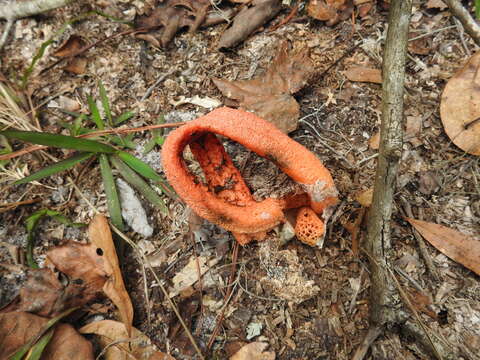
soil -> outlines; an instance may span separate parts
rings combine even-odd
[[[87,94],[98,98],[98,80],[105,86],[114,115],[130,110],[137,112],[124,126],[133,127],[154,124],[162,113],[168,122],[188,121],[210,110],[190,103],[173,106],[180,98],[209,97],[229,105],[210,79],[251,79],[266,70],[280,41],[287,39],[293,48],[308,47],[318,75],[295,96],[302,110],[298,129],[289,135],[315,153],[332,173],[342,200],[331,221],[323,248],[310,248],[295,239],[282,243],[279,228],[271,232],[266,241],[239,248],[233,275],[233,293],[225,309],[223,322],[212,348],[210,359],[226,359],[247,342],[265,341],[278,359],[350,359],[368,330],[368,259],[362,250],[359,255],[353,253],[350,233],[342,225],[355,219],[361,206],[355,196],[373,187],[377,150],[368,142],[380,129],[381,84],[350,82],[343,73],[353,65],[380,69],[386,30],[386,11],[379,2],[362,18],[344,21],[331,27],[302,15],[273,31],[267,31],[290,12],[286,8],[263,29],[232,50],[221,52],[214,49],[226,25],[217,25],[193,33],[181,32],[166,49],[159,49],[131,36],[115,37],[92,48],[86,53],[87,67],[81,76],[64,71],[64,62],[54,65],[53,51],[75,33],[91,43],[126,30],[127,26],[96,15],[70,26],[59,37],[54,34],[69,20],[94,8],[130,20],[147,5],[142,1],[106,0],[80,2],[37,16],[17,21],[5,48],[0,71],[12,82],[21,76],[44,41],[55,38],[30,75],[28,92],[42,131],[62,132],[59,121],[73,121],[58,108],[75,103],[79,112],[88,113]],[[478,238],[480,211],[480,166],[478,157],[463,153],[446,137],[439,116],[440,96],[446,82],[478,48],[469,37],[461,32],[450,14],[437,8],[427,9],[423,3],[415,0],[411,28],[412,36],[425,36],[409,46],[405,94],[407,123],[419,125],[407,130],[398,181],[392,227],[398,279],[415,303],[427,302],[420,318],[437,334],[455,347],[464,358],[474,358],[480,347],[480,277],[427,245],[440,276],[437,282],[427,273],[410,226],[403,219],[402,199],[411,205],[414,217],[445,225]],[[211,224],[189,224],[194,217],[183,204],[165,197],[171,216],[164,216],[143,198],[142,202],[155,233],[149,238],[127,231],[149,258],[167,288],[174,286],[174,278],[193,257],[216,260],[202,280],[175,297],[176,303],[201,348],[205,349],[221,312],[231,273],[233,235]],[[6,165],[0,198],[2,204],[37,198],[34,204],[16,206],[0,213],[1,244],[25,247],[24,219],[38,209],[47,208],[61,212],[73,221],[88,223],[95,213],[86,200],[105,213],[106,203],[98,163],[92,162],[32,184],[4,187],[8,183],[67,156],[67,151],[51,149],[17,158]],[[127,247],[123,260],[124,279],[135,309],[134,326],[146,334],[162,350],[179,359],[193,359],[195,352],[151,274],[145,277],[134,253]],[[229,141],[224,143],[257,199],[281,195],[293,184],[271,164]],[[393,332],[373,343],[368,359],[407,359],[430,358],[412,339]],[[49,220],[40,224],[35,254],[40,260],[48,247],[56,245],[63,239],[85,240],[85,233]],[[162,174],[160,147],[143,156],[142,149],[152,135],[147,132],[135,134],[136,151],[132,151]],[[11,299],[21,276],[9,276],[2,272],[1,306]],[[1,246],[0,261],[13,264],[12,255]],[[115,318],[115,309],[111,305],[108,312],[94,317]],[[78,185],[83,197],[71,186],[68,176]],[[157,80],[161,79],[145,99],[141,99]]]

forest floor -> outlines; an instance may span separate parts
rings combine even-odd
[[[196,96],[231,105],[210,79],[252,79],[265,72],[283,40],[293,49],[308,48],[317,76],[294,96],[300,105],[300,122],[290,136],[316,154],[332,173],[341,200],[329,224],[323,248],[312,248],[294,239],[282,244],[278,231],[271,232],[265,242],[255,242],[239,248],[233,275],[233,292],[224,313],[222,326],[213,345],[211,358],[227,359],[246,343],[254,341],[266,342],[279,359],[350,359],[368,330],[368,296],[370,284],[367,255],[352,251],[351,235],[344,226],[356,218],[361,207],[356,198],[373,187],[378,148],[375,144],[380,124],[381,84],[348,80],[347,73],[355,67],[381,69],[387,10],[376,3],[365,16],[342,21],[333,26],[300,15],[273,31],[268,30],[290,12],[286,7],[268,25],[228,52],[215,49],[225,24],[178,34],[164,50],[129,35],[111,39],[83,53],[86,64],[84,74],[76,75],[64,70],[64,63],[53,66],[55,49],[74,34],[83,37],[88,44],[129,29],[126,25],[95,15],[72,25],[49,46],[30,77],[28,88],[41,130],[58,133],[63,131],[58,122],[74,120],[58,109],[71,108],[80,113],[88,113],[87,94],[98,98],[98,80],[104,84],[114,115],[133,110],[137,114],[122,126],[135,127],[154,124],[162,113],[167,122],[189,121],[211,110],[190,102]],[[441,279],[436,281],[427,272],[410,225],[403,219],[405,202],[411,205],[414,218],[445,225],[477,238],[480,231],[480,159],[457,148],[445,134],[439,112],[441,94],[447,81],[478,48],[460,28],[446,9],[430,8],[415,0],[411,24],[411,36],[419,38],[409,43],[405,89],[406,136],[396,192],[392,228],[398,279],[419,310],[423,321],[465,355],[480,349],[480,279],[474,273],[427,245]],[[231,234],[207,222],[197,227],[191,240],[191,213],[183,203],[165,197],[170,214],[166,217],[146,201],[141,201],[154,234],[148,238],[132,231],[126,232],[146,255],[169,290],[176,286],[174,278],[196,257],[210,268],[203,279],[173,298],[202,350],[207,346],[222,308],[231,273],[232,251],[235,241]],[[35,202],[0,212],[0,242],[23,248],[27,237],[24,220],[35,211],[46,208],[59,211],[73,221],[87,223],[95,216],[91,204],[103,213],[108,212],[99,167],[96,161],[27,185],[4,186],[53,162],[41,153],[31,153],[10,161],[3,176],[0,203],[7,204],[35,198]],[[179,359],[194,358],[195,351],[153,277],[144,270],[128,246],[123,259],[123,276],[135,309],[133,325],[147,335],[159,349]],[[143,9],[143,1],[80,2],[37,16],[17,21],[3,51],[1,71],[12,82],[22,75],[43,42],[53,36],[69,19],[95,8],[120,18],[131,18]],[[269,162],[230,142],[225,144],[257,200],[288,188],[290,180]],[[409,359],[428,358],[412,339],[393,332],[373,343],[368,359]],[[46,219],[38,228],[34,254],[41,264],[47,249],[67,239],[85,241],[87,232]],[[138,148],[130,151],[162,174],[161,154],[158,146],[144,156],[143,149],[152,134],[140,131],[132,138]],[[115,308],[106,300],[96,300],[108,306],[93,308],[74,325],[115,317]],[[11,301],[21,283],[7,285],[6,273],[1,273],[0,307]],[[5,245],[0,248],[0,262],[13,263]],[[67,151],[48,148],[47,153],[57,159],[64,159]],[[72,177],[83,198],[66,178]]]

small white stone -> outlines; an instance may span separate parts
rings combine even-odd
[[[118,187],[122,210],[122,216],[126,222],[132,229],[134,231],[145,237],[150,237],[153,233],[153,228],[148,223],[146,213],[134,191],[126,182],[121,179],[116,180]]]

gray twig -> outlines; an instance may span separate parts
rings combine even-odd
[[[423,238],[416,229],[412,228],[412,231],[415,238],[421,255],[425,262],[426,267],[430,274],[436,282],[440,281],[440,276],[438,271],[434,264],[432,259],[428,251],[427,247]],[[406,215],[411,218],[414,218],[412,211],[411,206],[405,198],[401,197],[402,206],[404,210]]]
[[[5,43],[12,26],[15,20],[45,12],[65,5],[71,0],[37,0],[21,1],[11,0],[0,5],[0,19],[5,19],[7,22],[0,40],[0,49],[2,49]]]
[[[480,46],[480,27],[473,17],[470,14],[462,5],[460,1],[456,0],[443,0],[446,5],[448,6],[451,12],[462,24],[465,30],[472,38],[477,45]]]

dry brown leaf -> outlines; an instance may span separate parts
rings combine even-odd
[[[364,207],[367,208],[371,206],[373,197],[373,188],[366,189],[368,190],[363,191],[356,195],[355,200],[359,203]]]
[[[111,272],[108,281],[106,281],[103,287],[105,294],[109,297],[119,310],[121,320],[123,321],[129,333],[132,326],[133,316],[133,307],[128,293],[125,287],[122,276],[117,255],[108,223],[107,219],[102,215],[96,215],[89,225],[88,233],[91,243],[100,248],[104,258],[111,268]]]
[[[88,62],[86,58],[81,56],[79,56],[71,59],[68,63],[64,68],[65,71],[78,75],[84,74],[87,66]]]
[[[0,314],[0,358],[5,360],[33,337],[39,334],[43,326],[47,323],[49,319],[24,312],[9,312],[11,313]],[[59,324],[56,328],[52,338],[42,354],[42,360],[56,360],[60,359],[79,360],[87,360],[94,359],[93,351],[91,343],[81,336],[72,326],[65,324]]]
[[[268,343],[260,342],[254,342],[244,346],[236,353],[229,359],[232,360],[275,360],[275,352],[263,352],[268,347]]]
[[[351,66],[346,70],[345,74],[347,78],[351,81],[356,82],[368,82],[380,84],[382,83],[382,79],[381,70],[377,69],[369,68],[358,66]]]
[[[480,65],[480,52],[478,52],[470,58],[464,67],[457,72],[448,82],[442,95],[440,106],[441,119],[446,133],[453,143],[466,152],[475,155],[480,155],[480,73],[479,69]]]
[[[348,19],[351,15],[353,11],[353,4],[352,0],[310,0],[309,4],[307,9],[308,15],[318,20],[325,21],[328,26],[332,26],[336,24],[341,21]]]
[[[460,232],[442,225],[431,223],[410,218],[405,218],[427,241],[444,254],[453,260],[461,264],[479,275],[480,275],[480,240],[475,239]]]
[[[149,338],[132,326],[130,335],[128,335],[124,324],[113,320],[105,320],[91,323],[78,330],[83,334],[95,334],[100,336],[100,343],[103,348],[114,342],[117,342],[115,346],[111,346],[105,351],[105,360],[128,360],[132,359],[141,360],[176,360],[171,356],[159,351],[151,342]]]
[[[215,265],[218,263],[219,259],[215,258],[209,260],[204,256],[200,256],[196,258],[192,256],[186,266],[177,273],[172,279],[173,287],[169,289],[169,297],[174,297],[186,289],[191,286],[199,280],[199,276],[204,274],[208,271]],[[198,270],[198,266],[200,268],[200,275],[198,271]]]
[[[135,18],[135,29],[147,32],[149,34],[139,34],[138,37],[150,42],[155,46],[167,46],[179,30],[186,27],[192,32],[196,31],[205,21],[207,16],[207,12],[211,5],[210,0],[167,0],[161,3],[149,14]]]
[[[299,115],[299,105],[291,95],[300,90],[308,81],[314,72],[314,67],[306,48],[294,55],[290,55],[288,51],[288,44],[284,41],[280,47],[279,52],[264,75],[256,79],[248,80],[231,81],[220,79],[212,79],[215,84],[225,96],[238,101],[241,108],[252,112],[276,125],[279,129],[286,133],[293,131],[297,128]]]
[[[366,3],[358,5],[358,13],[361,19],[362,18],[363,18],[368,15],[368,14],[373,7],[373,2],[369,2],[367,3]]]
[[[449,7],[442,1],[440,0],[429,0],[428,2],[427,0],[426,7],[429,8],[440,8],[438,9],[443,10]]]
[[[59,47],[53,54],[53,56],[62,58],[69,57],[74,55],[86,45],[86,43],[83,39],[83,38],[77,35],[72,35],[61,45]]]
[[[73,283],[80,281],[85,287],[83,295],[92,298],[101,292],[112,271],[110,266],[103,255],[97,251],[98,247],[93,244],[84,244],[74,241],[68,241],[61,245],[50,249],[47,253],[47,259],[59,270],[68,276]]]
[[[20,290],[19,294],[15,300],[0,311],[4,313],[15,311],[25,311],[46,317],[53,317],[70,308],[83,305],[93,298],[92,294],[85,293],[86,287],[85,285],[72,282],[65,286],[61,284],[57,277],[50,269],[45,268],[43,269],[30,269],[26,270],[27,279]]]
[[[252,7],[246,7],[235,16],[232,26],[225,31],[220,38],[218,47],[219,49],[232,47],[244,40],[251,34],[260,27],[275,16],[280,11],[282,3],[281,0],[253,0],[251,3]]]
[[[380,143],[380,132],[376,132],[369,140],[369,145],[371,149],[375,150],[379,149]]]

